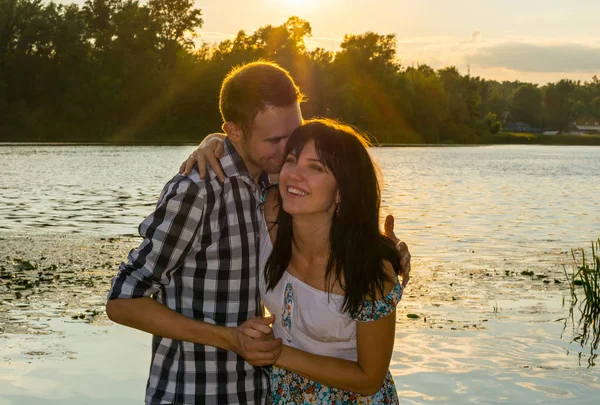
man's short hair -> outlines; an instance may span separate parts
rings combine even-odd
[[[253,121],[257,114],[269,107],[284,107],[303,100],[303,95],[288,72],[275,63],[267,61],[257,61],[233,68],[223,80],[220,92],[220,111],[224,122],[232,122],[240,126],[246,136],[250,135]]]

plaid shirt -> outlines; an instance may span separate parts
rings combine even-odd
[[[226,178],[222,184],[217,181],[213,172],[209,172],[209,178],[204,182],[195,171],[188,177],[177,174],[164,188],[154,212],[140,224],[139,231],[144,240],[139,247],[130,252],[127,263],[122,263],[118,274],[113,280],[109,298],[134,298],[151,296],[169,308],[191,318],[218,325],[236,327],[251,317],[263,315],[258,286],[258,264],[260,205],[260,190],[250,177],[243,161],[226,137],[225,150],[221,162]],[[259,404],[265,401],[269,376],[264,368],[255,368],[238,355],[215,347],[153,336],[151,369],[146,392],[146,404]]]

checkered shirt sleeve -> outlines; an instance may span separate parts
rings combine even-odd
[[[113,281],[109,299],[120,298],[137,298],[150,296],[159,292],[160,286],[169,284],[173,273],[181,264],[194,242],[201,221],[205,189],[201,189],[192,179],[181,176],[177,176],[164,187],[154,212],[139,225],[139,232],[143,240],[140,246],[129,253],[128,262],[121,264],[118,275]]]

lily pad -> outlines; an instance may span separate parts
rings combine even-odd
[[[35,269],[38,267],[30,262],[30,261],[22,259],[14,259],[17,265],[17,269],[20,270],[30,270]]]

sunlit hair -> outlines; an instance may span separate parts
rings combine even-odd
[[[285,156],[292,155],[297,158],[307,143],[313,141],[318,158],[325,167],[334,175],[339,189],[340,199],[339,212],[333,215],[330,236],[330,251],[326,272],[327,285],[331,287],[336,281],[342,286],[345,296],[343,310],[353,314],[360,309],[361,300],[376,298],[378,292],[383,294],[384,283],[387,278],[382,260],[389,260],[398,274],[400,266],[399,255],[392,241],[379,231],[380,189],[377,170],[367,150],[369,144],[367,140],[351,127],[328,119],[313,119],[307,121],[293,132],[286,145]],[[268,288],[273,289],[289,265],[292,253],[293,217],[284,211],[281,204],[279,213],[277,236],[272,253],[267,262],[265,272]]]
[[[245,135],[250,135],[253,121],[257,114],[270,106],[277,107],[285,107],[302,101],[303,95],[288,72],[275,63],[261,60],[236,67],[229,72],[223,81],[220,92],[220,111],[224,122],[232,122],[241,127]]]

